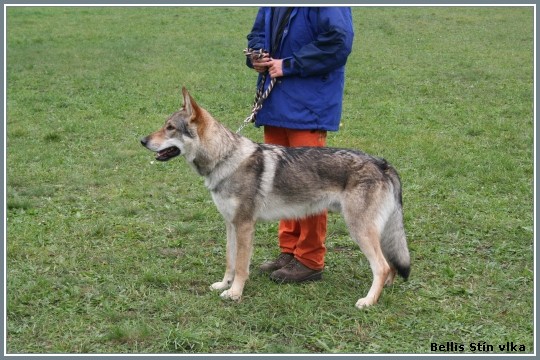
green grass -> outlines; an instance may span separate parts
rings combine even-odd
[[[430,343],[466,343],[484,341],[495,346],[511,341],[533,351],[533,8],[478,8],[426,7],[358,8],[354,10],[356,36],[353,52],[348,62],[342,129],[328,138],[330,146],[359,148],[388,159],[400,172],[403,181],[406,227],[413,261],[411,277],[385,290],[378,305],[361,312],[353,304],[369,289],[371,274],[367,261],[349,239],[341,217],[331,215],[324,281],[302,285],[277,285],[254,270],[240,303],[224,302],[208,286],[222,277],[225,252],[224,225],[201,181],[181,159],[161,164],[137,140],[157,128],[180,104],[180,87],[185,85],[200,104],[234,130],[248,114],[255,90],[255,73],[245,67],[242,51],[257,8],[156,8],[18,7],[7,8],[7,351],[15,353],[431,353]],[[276,224],[258,224],[252,268],[277,255]],[[260,142],[263,131],[248,126],[243,134]]]

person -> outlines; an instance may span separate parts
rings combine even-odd
[[[275,85],[256,116],[255,127],[264,126],[264,143],[291,147],[306,146],[325,146],[327,131],[338,131],[340,123],[344,86],[344,71],[347,58],[351,52],[354,34],[351,9],[347,7],[261,7],[258,12],[252,29],[248,36],[248,49],[263,51],[264,55],[261,59],[247,58],[247,65],[259,73],[259,82],[265,79],[264,88],[268,87],[270,79],[276,79]],[[262,264],[259,270],[271,273],[270,278],[279,282],[299,282],[321,279],[324,265],[327,212],[297,220],[280,220],[278,238],[281,254],[274,260]]]

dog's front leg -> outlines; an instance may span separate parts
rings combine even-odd
[[[220,297],[235,300],[240,300],[245,283],[249,276],[249,269],[252,252],[252,240],[255,222],[251,221],[244,221],[240,222],[236,221],[234,225],[234,232],[236,235],[236,247],[235,268],[236,270],[233,283],[230,289],[223,292]]]
[[[234,279],[235,275],[235,269],[236,247],[236,234],[234,226],[230,222],[226,221],[227,244],[226,247],[226,268],[224,276],[222,281],[211,284],[211,289],[216,290],[221,290],[228,289],[231,285]]]

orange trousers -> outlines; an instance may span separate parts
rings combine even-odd
[[[324,257],[326,252],[325,241],[327,229],[327,210],[323,213],[298,220],[281,220],[279,226],[278,235],[279,245],[282,253],[293,253],[295,258],[304,265],[314,270],[321,270],[324,266]],[[264,139],[265,143],[285,146],[289,147],[310,146],[314,146],[321,147],[326,145],[326,131],[312,130],[301,130],[289,129],[278,127],[264,126]]]

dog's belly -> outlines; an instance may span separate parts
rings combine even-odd
[[[296,219],[320,213],[327,209],[333,212],[341,212],[341,201],[339,196],[327,194],[326,196],[308,201],[291,201],[289,197],[271,196],[259,198],[254,207],[251,216],[247,213],[243,214],[244,216],[251,217],[255,220],[266,221],[271,221],[285,219]],[[229,196],[223,196],[222,194],[212,192],[213,199],[216,206],[226,221],[231,222],[237,217],[240,206],[243,201],[241,197]],[[243,211],[247,210],[244,207]]]
[[[270,221],[284,219],[296,219],[320,213],[327,209],[334,212],[341,212],[341,203],[336,199],[330,198],[326,198],[315,201],[303,203],[298,203],[290,202],[279,198],[277,199],[271,199],[263,204],[257,213],[257,220]]]

